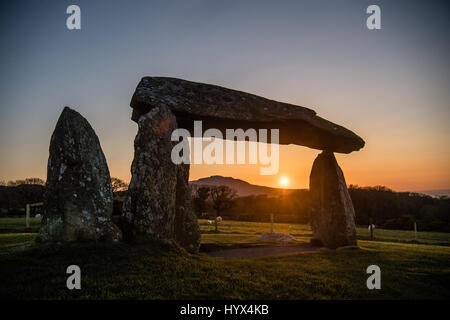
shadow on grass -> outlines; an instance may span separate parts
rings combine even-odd
[[[396,243],[413,244],[417,244],[433,246],[446,246],[450,247],[450,243],[448,242],[435,242],[431,243],[428,241],[423,241],[399,239],[394,239],[378,238],[376,237],[372,238],[369,236],[357,236],[357,240],[372,241],[377,242]]]

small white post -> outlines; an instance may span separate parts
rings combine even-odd
[[[274,220],[274,216],[272,212],[270,215],[271,229],[271,233],[275,232],[274,231],[273,224]]]
[[[26,204],[26,228],[29,228],[30,226],[29,227],[30,211],[30,204]]]

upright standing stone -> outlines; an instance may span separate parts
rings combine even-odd
[[[333,153],[328,151],[324,151],[315,159],[310,176],[310,189],[312,204],[311,226],[313,231],[313,236],[321,242],[325,247],[334,248],[346,246],[356,246],[356,238],[355,214],[352,202],[348,191],[343,173],[337,162]]]
[[[171,140],[172,131],[176,128],[176,119],[167,107],[153,109],[138,119],[138,132],[134,141],[135,153],[131,169],[132,176],[128,191],[128,196],[124,203],[123,210],[123,228],[125,240],[138,241],[148,239],[153,239],[172,242],[174,234],[175,206],[176,185],[177,181],[176,166],[171,160],[171,152],[174,144]]]
[[[44,214],[40,230],[40,241],[47,241],[103,240],[117,241],[121,239],[121,231],[111,221],[113,205],[113,196],[109,170],[97,136],[87,120],[77,112],[69,108],[65,107],[58,121],[50,142],[50,152],[48,162],[46,187],[44,197]]]
[[[128,195],[123,207],[123,226],[124,236],[127,240],[138,241],[153,239],[169,242],[177,242],[188,251],[197,253],[200,243],[200,233],[196,217],[191,208],[191,192],[188,184],[189,170],[189,164],[174,164],[171,158],[172,148],[178,142],[171,142],[172,131],[177,128],[177,121],[172,112],[166,107],[155,107],[147,113],[142,115],[137,119],[138,125],[138,131],[135,141],[135,154],[131,169],[132,177],[128,191]]]

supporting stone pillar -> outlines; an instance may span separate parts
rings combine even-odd
[[[138,132],[134,141],[135,153],[131,169],[132,176],[128,191],[128,196],[124,203],[123,212],[123,235],[126,240],[135,241],[150,239],[156,239],[170,242],[173,238],[174,231],[176,178],[176,166],[171,160],[171,152],[173,145],[171,141],[171,133],[177,127],[175,116],[166,108],[162,107],[154,109],[138,118]]]
[[[324,151],[315,159],[310,176],[310,189],[312,204],[311,225],[313,232],[313,237],[321,242],[325,247],[332,248],[336,248],[346,246],[356,246],[356,237],[355,214],[352,202],[348,191],[343,173],[337,162],[333,153],[328,151]]]
[[[200,244],[200,233],[196,217],[192,211],[191,204],[191,195],[188,183],[189,171],[189,165],[177,165],[172,162],[171,157],[172,148],[176,142],[171,142],[171,134],[177,127],[177,121],[172,112],[167,107],[155,107],[145,114],[140,116],[138,120],[138,132],[134,142],[135,148],[135,154],[131,169],[132,177],[129,187],[129,193],[123,208],[123,227],[124,239],[132,241],[142,241],[153,239],[169,242],[176,241],[190,252],[197,252]]]
[[[201,235],[196,215],[192,209],[191,192],[188,181],[189,177],[189,164],[181,164],[177,166],[176,206],[175,227],[175,238],[177,242],[190,252],[197,252],[200,246]]]

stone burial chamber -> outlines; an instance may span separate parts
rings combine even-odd
[[[144,77],[137,86],[130,104],[133,109],[132,118],[139,126],[134,142],[135,155],[131,167],[131,179],[126,200],[123,204],[120,229],[112,222],[113,196],[109,170],[98,138],[88,121],[75,111],[67,107],[61,113],[50,141],[46,189],[44,197],[44,214],[38,239],[43,242],[61,241],[102,240],[118,241],[122,239],[132,242],[158,240],[169,243],[177,243],[190,252],[197,252],[200,246],[200,232],[196,217],[191,206],[191,193],[188,182],[189,176],[189,164],[175,164],[171,158],[172,149],[177,142],[171,140],[172,132],[178,128],[187,129],[192,135],[195,121],[202,121],[203,130],[211,128],[219,129],[226,138],[226,129],[279,129],[279,143],[300,145],[322,150],[314,162],[310,178],[310,190],[313,201],[311,223],[315,242],[330,248],[356,246],[355,214],[343,174],[335,159],[334,152],[347,153],[361,149],[365,142],[350,130],[321,118],[311,109],[271,100],[247,93],[217,86],[164,77]]]
[[[138,85],[133,95],[130,105],[133,109],[132,118],[138,125],[138,132],[134,142],[135,152],[131,170],[132,174],[128,196],[123,206],[124,238],[132,240],[154,238],[170,242],[175,241],[192,253],[198,251],[200,243],[200,233],[196,218],[191,208],[190,193],[188,182],[189,172],[189,164],[175,165],[171,160],[171,151],[175,143],[171,141],[171,132],[177,128],[185,128],[193,135],[194,121],[202,121],[203,129],[217,128],[226,136],[226,129],[279,129],[279,143],[300,145],[324,151],[315,159],[310,179],[310,189],[313,199],[313,206],[311,224],[315,241],[329,248],[356,245],[356,231],[353,205],[348,193],[343,173],[337,163],[333,153],[348,153],[361,149],[365,143],[362,139],[350,130],[319,117],[313,110],[303,107],[271,100],[247,93],[212,85],[165,77],[143,77]]]

